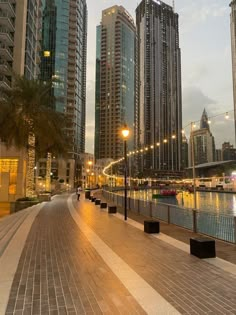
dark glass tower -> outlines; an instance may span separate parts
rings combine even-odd
[[[179,32],[178,15],[174,12],[172,7],[161,1],[147,0],[142,0],[136,10],[137,43],[136,47],[137,53],[137,68],[136,77],[137,93],[135,113],[135,141],[136,151],[145,148],[144,152],[146,152],[139,161],[139,172],[149,175],[164,173],[166,176],[171,175],[175,176],[182,169],[181,162],[181,153],[182,137],[181,133],[182,125],[182,103],[181,80],[181,58],[179,44]]]
[[[52,94],[55,100],[52,105],[56,111],[65,113],[67,121],[66,133],[71,140],[69,153],[71,158],[77,158],[78,154],[85,151],[85,112],[86,90],[86,58],[87,36],[87,6],[85,0],[65,0],[61,1],[49,0],[43,0],[42,30],[42,43],[41,64],[40,68],[41,72],[41,79],[45,81],[54,80]]]

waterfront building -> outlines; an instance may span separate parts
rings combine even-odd
[[[231,11],[230,17],[231,37],[231,43],[232,63],[232,69],[233,85],[233,89],[234,109],[234,115],[235,135],[235,145],[236,143],[236,0],[232,0],[230,3]]]
[[[85,151],[85,114],[86,108],[85,104],[86,100],[86,64],[87,30],[87,9],[86,0],[67,0],[65,1],[43,0],[42,27],[42,45],[40,71],[40,78],[44,81],[54,80],[52,94],[54,97],[54,103],[52,104],[57,112],[65,113],[67,125],[66,130],[67,135],[70,140],[69,158],[73,159],[77,159],[80,153]]]
[[[195,165],[213,162],[216,160],[215,146],[215,142],[214,137],[211,132],[210,129],[208,121],[208,116],[206,110],[204,109],[201,119],[200,124],[200,129],[196,130],[192,130],[190,136],[190,143],[192,144],[189,149],[189,166],[192,166],[193,162],[192,158],[194,153],[194,161]]]
[[[87,42],[87,7],[86,0],[69,0],[63,1],[47,0],[43,0],[42,23],[42,44],[40,70],[40,79],[44,81],[53,81],[53,87],[51,92],[53,101],[51,105],[56,111],[65,114],[66,124],[65,132],[69,140],[69,148],[67,156],[64,161],[59,163],[59,172],[65,183],[72,187],[77,185],[79,176],[80,164],[80,153],[85,152],[85,125],[86,103],[86,64]],[[62,171],[66,164],[66,172]]]
[[[188,167],[188,147],[189,147],[187,138],[185,134],[183,134],[182,137],[182,156],[181,154],[182,162],[181,162],[183,169],[184,169]]]
[[[11,0],[0,1],[0,72],[1,70],[0,79],[0,84],[6,87],[10,87],[11,85],[13,72],[19,75],[23,75],[28,79],[32,79],[37,77],[39,68],[40,31],[41,0],[23,0],[21,1]]]
[[[230,144],[230,142],[224,142],[222,145],[222,159],[223,161],[232,160],[236,160],[236,150],[233,145]]]
[[[40,33],[41,27],[41,13],[42,5],[41,0],[23,0],[19,1],[13,0],[0,1],[0,86],[10,88],[12,84],[12,74],[23,75],[28,79],[36,79],[38,75],[39,71]],[[9,202],[15,201],[16,199],[25,195],[25,183],[27,154],[25,150],[19,150],[15,147],[7,148],[0,138],[0,202],[5,202],[9,206]]]
[[[134,78],[135,56],[135,27],[133,19],[127,11],[121,6],[116,5],[102,11],[102,17],[101,24],[97,26],[96,61],[96,82],[95,105],[95,159],[109,158],[116,159],[123,156],[123,141],[121,137],[121,129],[126,122],[131,131],[131,136],[128,142],[128,147],[132,150],[133,136],[134,106]]]
[[[152,169],[154,174],[163,173],[167,172],[175,176],[182,170],[182,160],[181,156],[182,146],[182,107],[181,74],[181,54],[179,44],[179,28],[178,15],[171,6],[161,1],[147,0],[142,0],[136,10],[136,25],[137,31],[136,58],[136,83],[137,89],[135,105],[135,149],[148,148],[146,152],[142,157],[139,166],[139,172]],[[154,145],[153,149],[150,147]]]
[[[216,149],[216,161],[222,161],[223,160],[222,157],[222,150],[220,149]]]

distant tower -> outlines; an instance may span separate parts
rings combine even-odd
[[[161,1],[147,0],[142,0],[136,10],[137,43],[136,48],[136,66],[137,70],[136,77],[136,83],[137,89],[135,107],[135,142],[136,150],[145,147],[149,148],[153,145],[155,145],[153,149],[147,151],[141,160],[139,170],[144,173],[149,171],[154,174],[161,173],[166,176],[168,170],[170,176],[175,176],[178,172],[182,170],[181,160],[182,144],[182,101],[181,78],[181,53],[179,45],[179,29],[178,14],[175,13],[173,8]]]
[[[102,11],[102,19],[101,24],[97,28],[96,74],[95,116],[95,159],[108,158],[116,159],[123,156],[123,141],[121,138],[121,129],[125,122],[131,130],[131,138],[127,145],[132,149],[131,145],[133,133],[134,109],[134,77],[135,55],[135,27],[133,19],[127,11],[121,6],[114,6]]]
[[[208,116],[206,111],[205,108],[202,114],[202,116],[200,122],[200,129],[207,128],[205,129],[209,129],[209,125]]]
[[[233,88],[234,108],[234,115],[235,135],[235,146],[236,144],[236,0],[232,0],[230,4],[231,10],[230,18],[231,34],[231,43],[232,63],[232,68],[233,84]]]
[[[193,139],[195,164],[196,165],[215,161],[216,159],[215,141],[210,129],[208,121],[208,116],[206,110],[204,109],[201,119],[200,124],[200,129],[192,131],[190,137],[190,144],[193,136]],[[190,146],[189,148],[190,152],[189,153],[190,157],[189,159],[189,163],[191,163],[192,159],[192,151]]]

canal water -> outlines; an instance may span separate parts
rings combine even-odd
[[[207,192],[206,192],[198,191],[196,194],[196,208],[202,211],[212,212],[216,214],[226,214],[236,216],[236,194],[232,193]],[[172,204],[182,207],[192,209],[194,206],[194,194],[192,193],[184,192],[180,191],[176,197],[167,197],[159,199],[152,199],[152,195],[159,192],[157,190],[142,190],[138,191],[128,191],[128,196],[132,198],[157,202]]]

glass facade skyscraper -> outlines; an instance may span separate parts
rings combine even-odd
[[[52,94],[55,100],[53,104],[56,111],[65,113],[67,125],[66,128],[67,135],[71,141],[70,144],[70,158],[77,158],[78,154],[84,152],[85,148],[85,113],[86,91],[86,64],[87,30],[87,6],[85,0],[43,0],[42,27],[42,47],[40,71],[42,80],[46,81],[53,80],[53,87]]]
[[[135,27],[133,19],[127,11],[121,6],[114,6],[102,11],[102,19],[101,24],[97,28],[96,76],[95,116],[95,159],[108,158],[118,159],[123,155],[123,141],[121,137],[121,129],[125,122],[131,130],[131,136],[128,144],[132,149],[133,137],[134,103],[134,78],[135,56]]]
[[[157,175],[169,176],[177,174],[181,169],[181,155],[182,137],[181,133],[182,125],[181,60],[179,44],[178,14],[174,12],[172,7],[161,1],[149,0],[142,0],[136,10],[136,18],[137,38],[136,49],[137,53],[136,66],[136,77],[137,95],[135,103],[135,147],[137,151],[141,148],[148,148],[140,160],[138,171],[142,172],[147,169],[151,175],[159,174]]]

